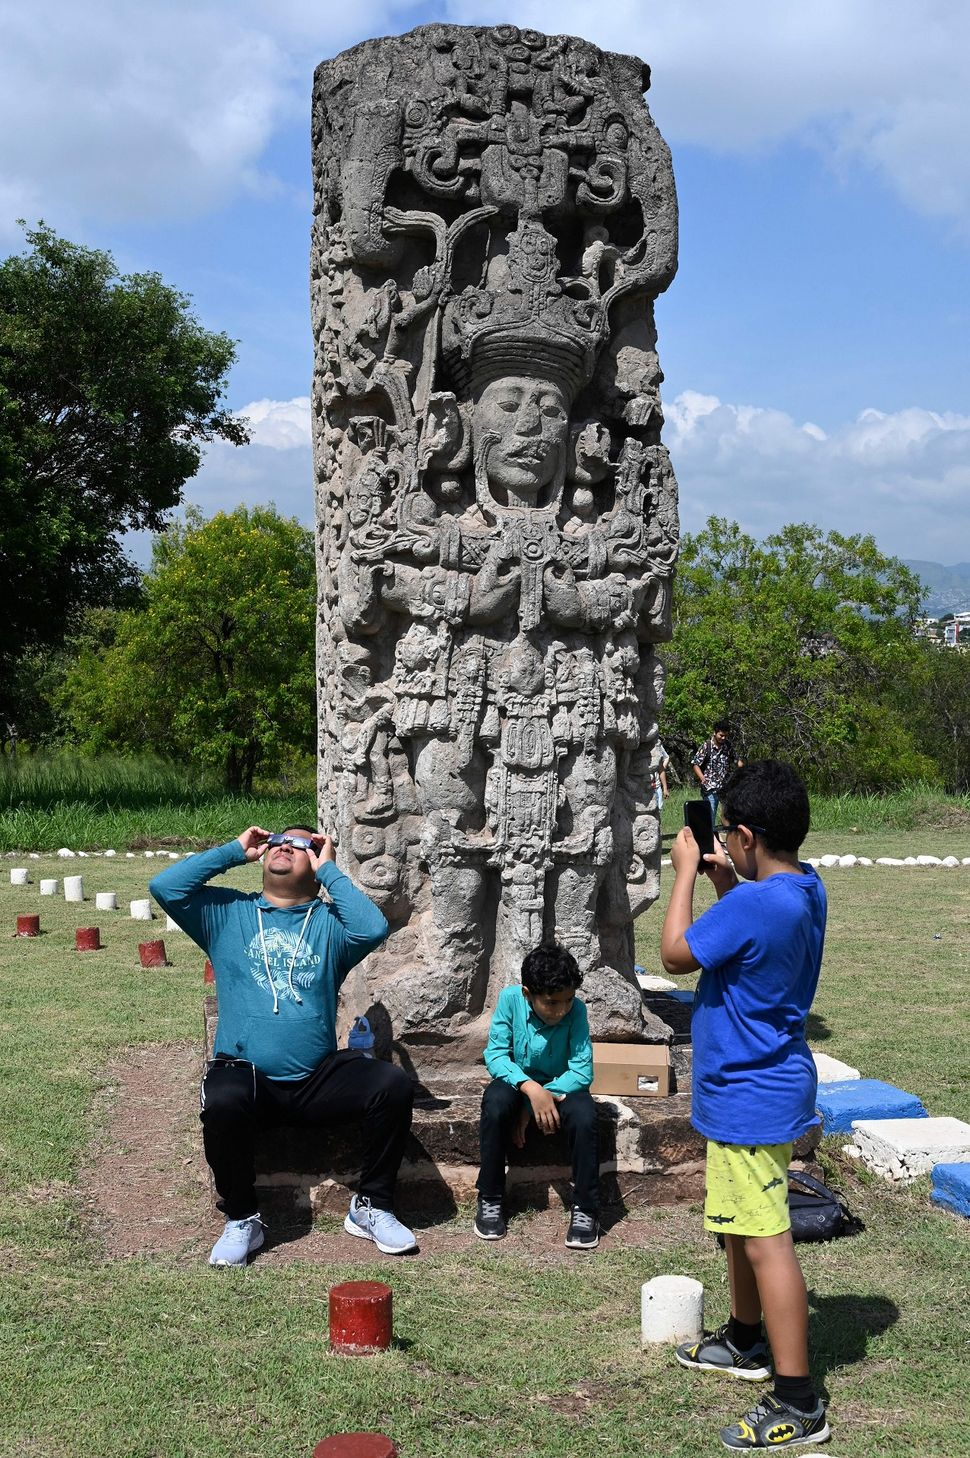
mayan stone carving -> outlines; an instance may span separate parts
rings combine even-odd
[[[578,957],[596,1035],[612,1038],[666,1038],[667,1030],[644,1014],[633,974],[633,920],[657,897],[660,825],[650,785],[661,677],[652,644],[669,637],[671,580],[679,541],[675,479],[663,444],[653,301],[676,271],[676,201],[669,153],[642,98],[649,75],[640,60],[510,26],[485,29],[434,25],[358,46],[317,68],[314,97],[315,218],[312,275],[316,365],[314,399],[319,561],[320,817],[339,836],[339,862],[386,912],[393,934],[345,989],[349,1007],[370,1011],[402,1056],[421,1064],[479,1053],[494,999],[541,937],[552,933]]]

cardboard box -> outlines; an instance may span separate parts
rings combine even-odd
[[[665,1097],[670,1093],[671,1065],[670,1051],[668,1045],[593,1042],[594,1077],[591,1089],[592,1094]]]

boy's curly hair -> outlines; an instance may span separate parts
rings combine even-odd
[[[783,761],[767,760],[752,761],[737,769],[726,784],[721,795],[722,813],[730,823],[763,827],[762,836],[765,847],[770,851],[796,852],[808,833],[810,822],[809,797],[803,781],[792,767]]]
[[[531,993],[541,995],[561,991],[569,988],[576,989],[582,984],[583,976],[573,955],[566,948],[551,940],[531,950],[524,958],[521,970],[521,984]]]

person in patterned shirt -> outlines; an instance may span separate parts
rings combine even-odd
[[[694,773],[700,784],[703,796],[711,807],[712,821],[716,823],[721,792],[734,769],[742,765],[743,761],[737,757],[730,739],[730,726],[723,720],[715,723],[711,737],[698,748],[691,762]]]

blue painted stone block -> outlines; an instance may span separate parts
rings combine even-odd
[[[665,995],[685,1005],[693,1005],[695,993],[693,989],[666,989],[664,995]]]
[[[962,1216],[970,1217],[970,1161],[961,1163],[942,1163],[935,1166],[932,1173],[931,1201]]]
[[[819,1085],[816,1103],[826,1134],[851,1133],[853,1120],[863,1119],[927,1118],[927,1112],[918,1097],[874,1078],[842,1081]]]

